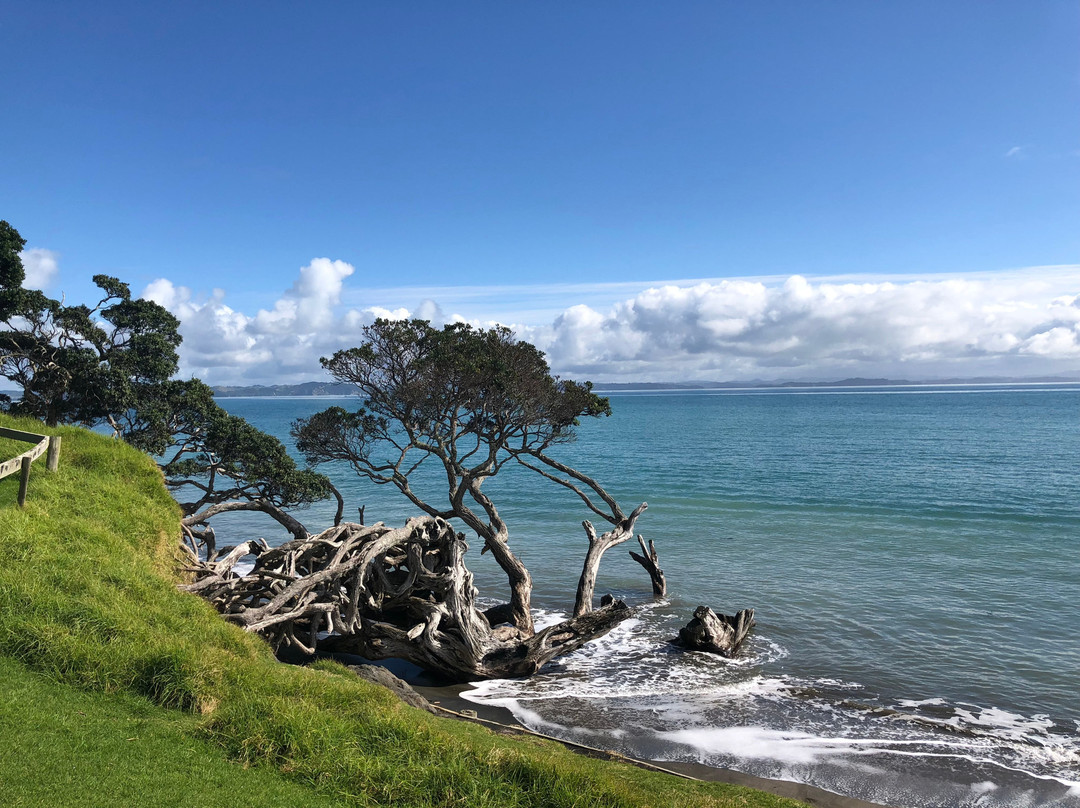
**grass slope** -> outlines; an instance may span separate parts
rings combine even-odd
[[[144,805],[227,805],[221,790],[233,771],[238,786],[261,796],[241,804],[355,805],[585,808],[589,806],[746,806],[750,808],[794,808],[797,803],[740,787],[690,782],[625,765],[586,758],[545,740],[504,738],[476,725],[437,718],[403,705],[388,692],[329,662],[304,669],[280,665],[259,639],[225,623],[206,603],[174,589],[179,515],[152,461],[121,443],[81,430],[61,427],[64,440],[60,471],[51,475],[35,462],[25,511],[13,506],[18,482],[0,481],[0,657],[0,725],[26,728],[0,741],[0,785],[0,804],[130,805],[134,793]],[[50,433],[36,422],[0,417],[0,425]],[[76,799],[62,796],[71,779],[86,780]]]
[[[0,804],[8,808],[34,808],[38,806],[64,806],[68,808],[97,808],[101,806],[174,806],[178,808],[296,808],[329,808],[346,804],[342,801],[317,795],[308,787],[269,767],[244,768],[229,761],[215,744],[197,737],[197,716],[156,706],[143,698],[125,694],[92,693],[53,683],[11,658],[0,658],[0,726],[16,730],[0,732]]]

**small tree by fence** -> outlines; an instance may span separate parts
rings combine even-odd
[[[35,444],[33,448],[12,459],[0,463],[0,479],[21,471],[18,499],[19,508],[25,506],[30,470],[32,463],[47,452],[46,469],[53,472],[58,468],[61,440],[60,436],[48,436],[0,427],[0,438],[6,438]]]

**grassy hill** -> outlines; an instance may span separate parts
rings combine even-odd
[[[0,805],[173,806],[471,806],[491,808],[522,806],[733,806],[791,808],[800,804],[740,787],[698,783],[577,755],[550,741],[502,737],[476,725],[435,717],[401,704],[390,693],[329,662],[302,669],[278,663],[261,640],[225,623],[205,602],[175,590],[179,513],[151,459],[118,442],[75,428],[47,430],[36,422],[0,417],[0,425],[64,436],[60,470],[51,474],[35,462],[25,510],[14,507],[18,478],[0,480],[0,728]]]

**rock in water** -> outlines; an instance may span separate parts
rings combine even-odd
[[[722,614],[718,615],[709,607],[702,605],[695,610],[693,619],[679,633],[679,637],[673,642],[690,650],[697,650],[716,653],[729,658],[736,655],[740,646],[754,625],[754,609],[747,609],[739,611],[733,616]]]

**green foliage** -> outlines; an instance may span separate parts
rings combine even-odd
[[[26,510],[13,507],[14,487],[0,481],[0,486],[0,641],[0,657],[12,658],[51,682],[45,699],[25,688],[25,677],[0,669],[0,724],[20,706],[8,694],[31,693],[42,720],[30,723],[31,737],[14,732],[15,755],[0,740],[0,781],[5,804],[120,804],[133,793],[107,771],[110,764],[145,790],[146,804],[228,805],[231,797],[214,798],[223,775],[203,757],[207,742],[246,767],[279,769],[298,785],[349,805],[450,806],[493,808],[612,806],[797,806],[791,802],[739,788],[693,783],[573,754],[553,742],[504,738],[474,725],[440,719],[402,705],[388,691],[349,675],[339,666],[323,662],[311,670],[278,664],[263,641],[223,621],[207,603],[174,588],[180,515],[151,459],[122,443],[74,428],[50,429],[0,416],[0,425],[63,435],[60,471],[50,474],[34,464]],[[73,771],[108,789],[96,803],[87,790],[74,785],[67,803],[60,780]],[[7,784],[7,772],[17,772],[23,755],[37,761],[34,784]],[[124,769],[122,743],[144,743],[157,754],[129,753],[143,774]],[[189,781],[165,761],[190,762],[196,776]],[[168,799],[168,783],[190,783],[183,792]],[[313,796],[296,798],[295,804],[322,804]],[[57,732],[55,752],[41,738]],[[145,719],[127,734],[131,715]],[[65,685],[90,693],[62,695]],[[118,728],[138,742],[118,741]],[[246,804],[275,805],[270,796]],[[205,793],[197,783],[207,765]],[[250,781],[237,772],[237,788]],[[86,714],[75,720],[72,707]]]
[[[25,274],[18,252],[26,241],[5,221],[0,224],[0,375],[22,387],[22,400],[6,405],[12,413],[39,417],[51,425],[74,422],[88,424],[123,412],[132,406],[141,389],[167,380],[178,369],[179,321],[161,306],[150,301],[132,299],[128,285],[107,275],[95,275],[93,280],[104,296],[93,306],[66,303],[49,298],[41,291],[22,289]]]
[[[0,319],[6,319],[10,314],[10,308],[13,303],[13,290],[21,289],[25,277],[25,273],[20,254],[26,242],[14,227],[4,220],[0,220]]]
[[[365,408],[349,426],[367,442],[405,433],[413,443],[445,447],[471,440],[485,449],[475,456],[486,463],[493,452],[543,448],[571,438],[580,418],[611,414],[608,400],[592,393],[591,383],[582,384],[552,376],[542,352],[529,343],[517,340],[508,328],[476,329],[460,322],[437,330],[423,320],[401,321],[379,320],[364,329],[365,341],[360,347],[339,351],[321,363],[339,381],[354,384],[365,397]],[[320,459],[316,443],[304,441],[313,460]]]
[[[423,320],[393,321],[381,319],[364,329],[364,344],[321,360],[336,381],[354,384],[364,396],[363,407],[352,414],[337,406],[294,424],[293,433],[298,448],[311,463],[344,459],[360,474],[379,484],[394,484],[429,514],[462,517],[475,529],[462,504],[464,496],[479,493],[476,485],[499,471],[509,460],[540,457],[553,445],[571,441],[580,418],[610,415],[609,401],[593,393],[591,385],[553,377],[542,352],[529,343],[517,340],[508,328],[476,329],[466,324],[452,324],[438,330]],[[442,464],[450,481],[450,502],[446,510],[418,500],[408,483],[408,477],[430,456]]]
[[[300,506],[329,497],[334,491],[327,477],[310,470],[299,468],[278,439],[259,430],[238,416],[230,415],[215,402],[211,389],[201,381],[193,379],[140,386],[133,397],[133,406],[117,418],[123,439],[144,451],[163,457],[161,466],[169,484],[183,500],[184,514],[193,514],[207,507],[231,501],[259,502],[282,508]]]

